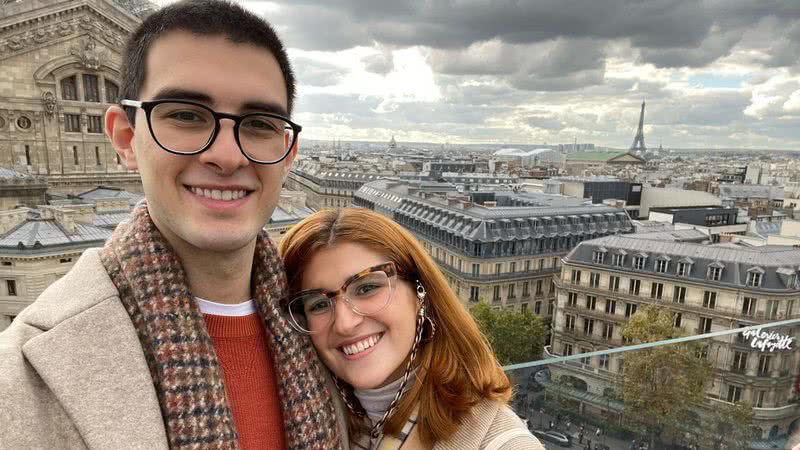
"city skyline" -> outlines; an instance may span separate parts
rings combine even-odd
[[[419,4],[407,2],[320,2],[311,0],[290,3],[251,1],[241,3],[272,21],[289,47],[299,83],[296,119],[304,125],[307,139],[387,140],[394,134],[398,140],[461,143],[554,143],[589,142],[613,148],[627,148],[635,135],[641,100],[646,100],[645,139],[650,148],[800,148],[800,80],[798,71],[800,11],[788,2],[696,2],[665,0],[643,4],[612,0],[587,4],[580,2],[477,2]]]

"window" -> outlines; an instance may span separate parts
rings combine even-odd
[[[543,258],[538,260],[538,270],[544,270],[544,267],[545,261]],[[554,269],[555,267],[555,259],[554,261]]]
[[[583,334],[587,336],[591,336],[593,333],[594,324],[594,320],[592,319],[584,318],[583,325]]]
[[[699,327],[698,332],[703,334],[712,332],[711,331],[712,325],[712,319],[707,317],[700,317],[700,323]]]
[[[637,310],[637,304],[631,303],[626,303],[625,317],[628,318],[635,314]]]
[[[472,266],[472,275],[475,276],[479,276],[480,274],[480,264],[473,263]]]
[[[541,314],[541,301],[536,301],[534,305],[534,311],[537,315]]]
[[[601,369],[608,370],[609,366],[609,356],[608,354],[604,354],[599,357],[599,366]]]
[[[548,308],[547,315],[552,317],[554,309],[555,305],[555,302],[551,300],[551,301],[548,302]]]
[[[575,316],[569,314],[565,316],[565,329],[569,331],[574,331],[575,327]]]
[[[686,293],[686,287],[682,286],[675,286],[673,289],[673,302],[678,303],[685,303]]]
[[[497,263],[496,265],[495,263],[495,274],[500,274],[502,271],[502,265],[501,263]]]
[[[660,299],[662,298],[663,292],[663,287],[664,287],[662,283],[658,283],[654,282],[651,285],[651,289],[650,296],[651,298]]]
[[[608,314],[615,314],[616,306],[616,300],[610,299],[606,299],[605,306],[605,312]]]
[[[531,284],[527,281],[525,281],[524,283],[523,281],[522,296],[523,297],[529,297],[530,294],[529,289],[529,284]]]
[[[507,297],[510,299],[516,298],[515,297],[515,283],[514,285],[513,283],[508,285],[508,293]]]
[[[712,280],[713,281],[720,281],[721,278],[722,268],[714,266],[710,266],[708,270],[708,279]]]
[[[470,289],[470,301],[475,302],[479,301],[479,287],[473,286]]]
[[[541,279],[536,281],[536,295],[542,295],[543,293],[542,285],[542,281]]]
[[[679,262],[677,266],[677,274],[680,276],[688,276],[689,274],[690,268],[690,264],[683,262]]]
[[[751,316],[755,313],[757,305],[757,299],[750,297],[743,297],[742,315]]]
[[[639,295],[640,289],[640,284],[641,284],[640,280],[635,279],[631,279],[629,283],[629,294],[634,295]]]
[[[598,264],[602,264],[604,263],[605,255],[607,253],[599,251],[595,251],[594,253],[593,251],[593,263]]]
[[[61,96],[63,100],[78,100],[76,81],[76,76],[72,76],[63,79],[60,81],[61,89]]]
[[[600,274],[598,273],[590,273],[590,281],[589,286],[593,288],[599,288],[600,280]]]
[[[16,281],[14,280],[6,280],[7,295],[10,296],[17,296],[17,290]]]
[[[638,256],[638,257],[634,257],[634,269],[639,270],[643,270],[645,266],[646,257]]]
[[[31,164],[31,160],[30,147],[29,145],[25,145],[24,148],[25,153],[25,157],[26,165],[30,166]]]
[[[618,276],[610,276],[609,279],[609,290],[615,292],[619,291],[620,277]]]
[[[771,360],[771,356],[763,354],[759,356],[758,376],[768,376],[770,371]]]
[[[741,373],[745,372],[747,364],[747,353],[739,351],[734,352],[733,364],[731,369],[732,371]]]
[[[531,262],[530,260],[526,260],[525,263],[525,270],[526,272],[531,270]]]
[[[614,326],[613,324],[609,323],[604,323],[603,326],[603,333],[602,335],[604,339],[609,340],[613,338]]]
[[[115,153],[115,160],[117,165],[121,164],[120,155]],[[326,204],[327,206],[327,199],[325,199]]]
[[[494,286],[493,289],[493,301],[495,302],[499,302],[501,298],[500,297],[500,286]]]
[[[590,310],[595,310],[596,308],[596,297],[594,296],[586,296],[586,308]]]
[[[708,359],[708,355],[709,345],[701,345],[697,351],[697,357],[701,359]]]
[[[571,277],[570,279],[572,284],[580,284],[581,276],[581,271],[572,269],[571,273]]]
[[[72,151],[73,149],[73,160],[75,166],[79,165],[79,158],[77,146],[73,146]]]
[[[669,261],[668,261],[664,259],[660,259],[656,261],[656,272],[662,273],[666,273],[668,270]]]
[[[509,272],[512,273],[516,272],[516,262],[510,262],[509,267]]]
[[[526,303],[522,303],[521,306],[520,312],[522,313],[526,313],[528,309],[528,304]]]
[[[625,255],[621,254],[614,254],[612,260],[612,264],[615,266],[623,266],[625,261]]]
[[[764,406],[764,402],[766,394],[767,391],[763,390],[758,390],[760,391],[756,391],[756,396],[755,407],[761,408]]]
[[[712,291],[705,291],[704,294],[703,302],[703,306],[704,308],[713,309],[715,308],[717,293]]]
[[[578,294],[573,292],[569,292],[568,295],[568,300],[567,304],[572,307],[576,307]]]
[[[777,300],[768,300],[767,302],[766,313],[767,319],[776,319],[778,315],[779,301]]]
[[[89,74],[83,74],[83,81],[84,101],[89,102],[100,102],[99,86],[98,81],[98,76]]]
[[[572,344],[568,343],[564,343],[563,346],[563,352],[564,356],[568,356],[573,354],[573,348]]]
[[[794,299],[791,299],[787,301],[786,315],[787,318],[791,318],[793,315]]]
[[[551,280],[551,281],[549,285],[549,294],[553,294],[555,291],[555,282]]]
[[[589,357],[585,356],[580,359],[581,364],[587,365],[591,364],[591,357]],[[592,349],[582,347],[581,349],[580,347],[580,353],[583,354],[589,353]]]
[[[673,326],[677,328],[681,327],[682,319],[682,314],[683,313],[677,312],[673,314]]]
[[[752,287],[759,287],[761,283],[762,274],[758,272],[748,272],[747,276],[746,285]]]
[[[102,124],[102,117],[100,116],[88,115],[87,118],[88,119],[87,126],[87,133],[103,133]]]
[[[738,386],[729,385],[727,397],[727,401],[733,403],[738,403],[741,399],[742,388]]]
[[[118,102],[119,96],[119,89],[117,85],[109,80],[105,80],[105,85],[106,103],[110,103],[113,104]]]
[[[64,114],[65,122],[65,132],[81,132],[80,115],[78,114]]]

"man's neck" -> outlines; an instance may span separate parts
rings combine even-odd
[[[238,250],[224,253],[204,251],[196,249],[176,249],[180,257],[187,280],[187,284],[191,292],[195,296],[218,303],[235,304],[243,302],[251,298],[251,275],[255,246],[254,242]]]

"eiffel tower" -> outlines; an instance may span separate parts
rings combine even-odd
[[[645,145],[644,138],[643,128],[645,105],[645,101],[643,100],[641,107],[640,119],[639,120],[637,132],[630,150],[642,153],[646,152],[647,149]]]

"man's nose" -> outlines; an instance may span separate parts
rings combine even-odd
[[[248,165],[249,161],[242,152],[239,147],[235,134],[235,128],[234,123],[230,120],[222,119],[220,122],[220,129],[214,141],[210,147],[199,155],[200,161],[207,165],[212,166],[217,173],[221,175],[230,175],[236,172],[240,168]]]

